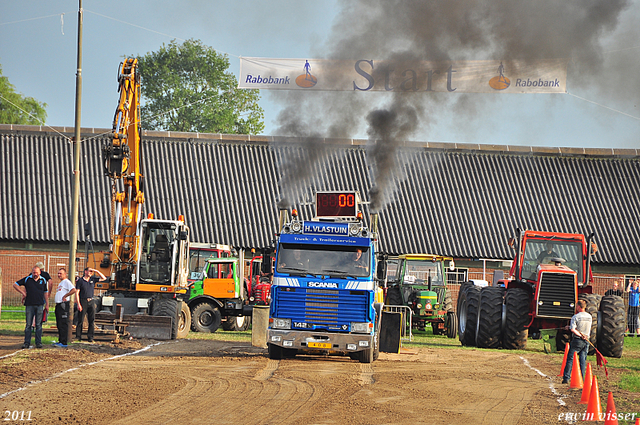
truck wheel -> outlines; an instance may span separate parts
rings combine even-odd
[[[505,321],[505,326],[503,330],[503,347],[507,349],[515,349],[524,350],[526,346],[528,334],[528,330],[526,327],[530,320],[529,311],[529,295],[527,291],[521,288],[515,288],[506,290],[505,301],[506,314]]]
[[[190,330],[191,326],[191,313],[189,308],[186,303],[181,301],[180,304],[180,310],[178,313],[178,321],[177,338],[186,338]]]
[[[598,316],[599,302],[597,294],[580,294],[578,298],[583,300],[587,303],[585,311],[591,315],[592,319],[590,335],[589,339],[591,343],[589,346],[588,355],[595,355],[595,346],[597,342]]]
[[[374,360],[374,350],[373,348],[369,348],[359,352],[357,353],[359,354],[358,359],[360,363],[372,363]]]
[[[177,338],[179,326],[179,314],[178,314],[181,310],[177,300],[173,299],[158,298],[153,301],[152,312],[152,316],[162,316],[171,317],[172,319],[171,338],[172,340]]]
[[[284,354],[283,352],[283,348],[279,346],[272,344],[268,344],[268,354],[270,359],[276,360],[280,360],[282,359]]]
[[[458,324],[456,313],[452,311],[448,311],[446,317],[446,321],[445,325],[447,329],[447,337],[450,338],[454,338],[457,336]]]
[[[475,346],[476,342],[476,333],[478,313],[478,307],[480,295],[480,288],[474,285],[468,285],[459,296],[459,304],[458,317],[459,331],[458,335],[460,341],[463,346]]]
[[[615,295],[608,295],[603,297],[600,303],[600,317],[599,328],[597,338],[599,351],[605,356],[619,358],[622,356],[624,340],[625,322],[625,309],[623,299]]]
[[[222,326],[225,331],[246,331],[250,324],[250,316],[229,316],[226,321],[222,323]]]
[[[204,302],[195,306],[192,311],[192,322],[196,331],[206,333],[213,333],[218,329],[221,323],[221,314],[218,308],[208,303]]]
[[[478,313],[478,325],[476,339],[476,343],[479,348],[499,348],[501,344],[502,310],[503,305],[504,289],[501,287],[483,287],[480,293],[480,297]]]

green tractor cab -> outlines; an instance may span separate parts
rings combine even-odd
[[[451,295],[447,287],[445,267],[453,268],[453,258],[429,254],[404,254],[388,260],[388,273],[387,278],[388,284],[385,304],[393,306],[408,306],[412,312],[411,319],[408,314],[407,320],[411,320],[411,326],[423,331],[429,322],[432,327],[434,336],[446,334],[449,338],[455,338],[457,334],[457,322]]]

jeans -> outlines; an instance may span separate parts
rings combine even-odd
[[[44,305],[26,305],[25,308],[26,318],[25,335],[24,344],[30,344],[32,331],[31,330],[32,324],[35,317],[35,343],[37,347],[42,345],[41,337],[42,339],[42,322],[44,307]]]
[[[573,337],[570,343],[570,347],[568,353],[565,367],[563,377],[563,381],[570,381],[573,364],[573,353],[577,351],[582,376],[584,380],[586,369],[586,361],[588,352],[589,342],[581,338]]]

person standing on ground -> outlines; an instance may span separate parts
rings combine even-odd
[[[60,279],[55,296],[55,308],[56,326],[58,330],[58,342],[53,344],[54,345],[60,347],[66,347],[68,343],[68,316],[70,305],[69,297],[76,293],[76,289],[67,277],[67,273],[65,268],[60,268],[58,272],[58,278]]]
[[[93,342],[94,332],[95,310],[95,303],[93,299],[94,293],[94,286],[96,282],[107,280],[105,275],[98,270],[87,267],[83,271],[83,276],[77,279],[76,284],[76,288],[78,295],[76,298],[76,304],[78,308],[78,321],[76,327],[76,337],[80,342],[81,338],[85,313],[87,315],[88,323],[87,338],[89,342]],[[94,273],[98,273],[100,277],[94,276]]]
[[[638,324],[640,309],[640,279],[636,279],[635,281],[630,281],[629,285],[626,291],[629,293],[629,302],[627,322],[629,332],[634,336],[636,334],[640,335],[640,327],[639,329]]]
[[[620,288],[619,290],[619,281],[617,280],[615,280],[611,289],[610,289],[605,292],[605,296],[610,295],[615,295],[621,297],[623,296],[623,292]]]
[[[576,314],[572,316],[569,327],[572,334],[570,345],[564,370],[562,384],[570,383],[569,382],[573,365],[573,353],[577,351],[580,365],[581,374],[584,380],[586,365],[586,358],[587,358],[592,319],[591,314],[585,312],[586,304],[585,300],[579,299],[576,305]]]
[[[53,282],[49,273],[45,270],[43,262],[38,262],[34,265],[40,269],[40,275],[45,279],[47,283],[47,288],[49,297],[53,290]],[[43,311],[43,316],[38,319],[42,321],[48,314],[48,307]],[[35,329],[36,323],[36,317],[34,317],[32,328]]]
[[[25,334],[23,348],[29,348],[31,339],[33,321],[35,316],[35,338],[36,348],[42,348],[42,323],[43,313],[46,308],[48,312],[49,306],[47,282],[45,278],[41,276],[41,270],[38,266],[32,268],[32,273],[28,276],[14,283],[14,289],[22,295],[22,302],[25,306],[26,319]]]

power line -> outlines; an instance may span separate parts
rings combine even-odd
[[[640,117],[634,116],[626,113],[607,106],[597,102],[583,98],[574,94],[567,92],[567,94],[582,100],[599,106],[612,111],[640,121]]]
[[[58,17],[65,14],[66,12],[62,13],[60,13],[38,17],[21,20],[8,22],[2,23],[0,23],[0,26],[18,23],[36,20],[48,18],[53,17]]]

